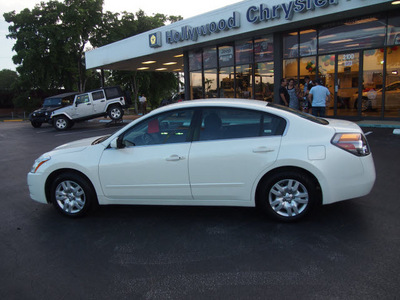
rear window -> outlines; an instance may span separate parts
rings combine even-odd
[[[106,96],[107,99],[117,98],[118,97],[122,97],[123,95],[121,89],[118,87],[110,87],[112,88],[108,88],[104,89]]]
[[[300,117],[308,120],[318,124],[324,125],[328,125],[330,123],[325,119],[316,117],[310,114],[294,109],[282,105],[270,103],[269,102],[268,107],[271,107],[289,112],[299,116]]]

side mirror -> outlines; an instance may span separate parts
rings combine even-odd
[[[111,141],[110,146],[112,148],[116,149],[120,149],[125,148],[125,143],[124,145],[123,140],[121,136],[119,137],[118,137]]]

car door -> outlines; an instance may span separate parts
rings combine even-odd
[[[96,114],[100,114],[104,112],[105,112],[106,102],[106,98],[103,90],[98,90],[100,91],[95,91],[91,93],[93,101],[93,113]]]
[[[237,205],[241,202],[245,205],[250,205],[251,197],[251,192],[254,187],[256,179],[276,160],[279,150],[282,135],[286,123],[284,119],[261,112],[244,109],[209,108],[203,110],[201,128],[198,140],[193,142],[190,152],[189,170],[192,194],[195,201],[210,201],[216,204]]]
[[[193,115],[193,110],[180,110],[166,113],[147,119],[126,131],[121,137],[121,142],[126,147],[122,149],[109,148],[105,150],[100,160],[99,169],[99,175],[104,195],[111,199],[126,200],[127,203],[146,203],[161,204],[165,201],[179,201],[192,199],[188,173],[188,160],[191,143],[191,123]]]
[[[74,111],[73,118],[75,119],[84,118],[93,114],[93,104],[91,99],[89,93],[84,93],[86,94],[81,94],[76,96],[74,106]]]

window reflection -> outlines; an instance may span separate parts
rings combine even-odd
[[[273,62],[266,62],[264,63],[259,63],[256,65],[255,76],[255,99],[260,100],[273,102],[274,76],[274,67]]]
[[[203,94],[202,77],[202,72],[200,71],[196,71],[198,72],[190,72],[190,93],[191,99],[199,99],[203,98]]]
[[[236,60],[236,64],[239,64],[252,63],[253,59],[253,44],[252,40],[244,40],[246,41],[241,41],[236,43],[235,46]]]
[[[400,16],[395,16],[397,17],[392,17],[388,19],[388,28],[387,45],[400,45]]]
[[[204,78],[205,96],[207,98],[217,98],[217,69],[210,69],[204,71]]]
[[[266,37],[256,38],[254,41],[254,48],[255,62],[261,62],[266,61],[273,60],[273,40],[272,36],[268,36],[270,37]]]
[[[219,74],[220,86],[220,97],[225,98],[234,98],[234,67],[232,66],[230,67],[220,68]]]
[[[384,117],[400,117],[400,49],[396,47],[387,47],[387,70],[386,77],[385,100],[384,104],[385,106]],[[378,98],[381,94],[383,90],[377,90]]]
[[[248,64],[249,65],[241,65],[236,67],[236,97],[241,98],[247,99],[251,99],[252,97],[252,65]]]
[[[332,27],[325,27],[319,31],[319,53],[339,51],[364,48],[369,48],[378,47],[384,44],[386,27],[384,19],[378,19],[373,17],[373,18],[356,19],[344,22],[341,25]]]

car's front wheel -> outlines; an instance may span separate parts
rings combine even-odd
[[[122,118],[123,116],[123,111],[122,107],[118,106],[119,105],[113,105],[115,106],[111,106],[108,110],[108,116],[113,120],[118,120]]]
[[[297,220],[306,216],[314,207],[318,201],[318,194],[316,185],[313,179],[308,175],[302,172],[292,171],[283,171],[264,178],[260,184],[258,192],[258,203],[272,218],[282,221],[289,222]]]
[[[41,127],[42,123],[42,122],[35,121],[31,121],[31,125],[35,128],[37,128]]]
[[[67,117],[63,116],[58,116],[60,117],[56,117],[54,121],[54,126],[56,129],[61,131],[66,130],[71,126],[71,122],[70,121]]]
[[[82,176],[78,174],[70,172],[66,172],[57,176],[51,186],[51,200],[56,209],[63,214],[70,217],[79,217],[85,215],[93,204],[96,203],[96,198],[95,193],[90,183]]]

